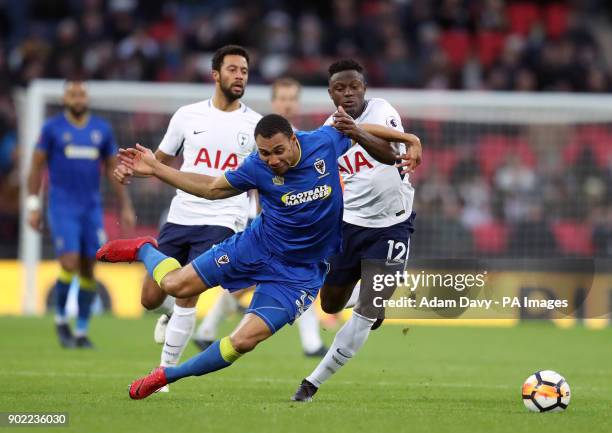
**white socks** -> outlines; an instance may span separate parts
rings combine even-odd
[[[353,311],[351,318],[343,325],[336,335],[332,345],[325,356],[312,373],[306,379],[317,387],[319,387],[333,374],[348,362],[357,352],[360,349],[367,339],[375,319],[369,319]]]
[[[200,340],[215,341],[217,336],[218,327],[222,320],[228,315],[236,311],[238,307],[238,300],[227,291],[223,290],[221,294],[196,331],[194,338]]]
[[[167,325],[164,345],[162,351],[160,365],[164,367],[177,365],[182,354],[192,334],[196,321],[196,307],[184,308],[174,304],[173,313]]]
[[[310,306],[297,320],[297,324],[303,349],[307,354],[316,352],[323,347],[323,342],[320,336],[319,320],[314,306]]]

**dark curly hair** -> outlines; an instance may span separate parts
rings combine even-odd
[[[363,75],[364,75],[364,68],[356,61],[352,59],[344,59],[335,62],[330,65],[328,69],[329,78],[335,74],[339,72],[346,71],[355,71]]]

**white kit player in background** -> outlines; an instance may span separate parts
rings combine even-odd
[[[350,360],[365,343],[371,330],[378,328],[384,319],[384,308],[376,308],[372,299],[376,296],[389,300],[396,287],[386,288],[376,293],[370,285],[362,280],[360,288],[355,288],[361,277],[362,259],[383,262],[387,268],[384,272],[403,271],[408,257],[410,236],[414,217],[412,210],[414,191],[407,174],[393,165],[382,164],[373,159],[360,145],[356,144],[338,159],[339,168],[344,184],[343,251],[330,259],[330,269],[320,293],[322,308],[327,313],[335,313],[356,303],[352,316],[337,333],[330,349],[316,368],[301,384],[292,399],[298,401],[310,401],[318,389],[329,377]],[[417,136],[404,133],[399,114],[386,100],[377,98],[365,99],[366,86],[362,67],[354,60],[340,60],[329,67],[329,93],[336,107],[342,106],[357,124],[372,124],[392,128],[402,136],[402,142],[394,142],[396,156],[407,161],[400,164],[412,170],[421,162],[421,145]],[[334,123],[333,114],[325,124]]]
[[[183,160],[181,171],[217,176],[228,170],[237,168],[246,157],[255,150],[254,129],[261,116],[240,102],[247,84],[249,57],[245,49],[233,44],[218,49],[212,59],[212,75],[215,82],[215,91],[212,98],[179,108],[171,119],[166,133],[154,157],[166,164],[182,152]],[[162,227],[158,238],[159,250],[185,265],[204,252],[244,228],[247,221],[249,201],[246,193],[222,200],[210,201],[178,190],[171,204],[166,223]],[[175,366],[191,336],[196,322],[197,297],[177,299],[170,317],[163,315],[158,322],[155,333],[156,339],[165,338],[161,358],[161,366]],[[152,278],[147,276],[142,288],[141,303],[148,310],[157,308],[164,302],[166,295]],[[124,166],[119,166],[114,176],[123,183],[128,183],[132,173]]]
[[[206,348],[216,340],[218,328],[223,319],[230,314],[238,310],[239,306],[238,299],[244,292],[236,292],[231,294],[227,291],[223,291],[194,334],[194,342],[202,349]],[[299,104],[301,85],[297,80],[288,77],[275,80],[271,86],[272,95],[271,102],[273,112],[287,118],[294,126],[299,110]],[[327,351],[320,334],[319,318],[315,308],[308,308],[296,321],[304,354],[309,357],[323,357]]]

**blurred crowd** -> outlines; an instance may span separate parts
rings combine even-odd
[[[369,86],[435,89],[606,92],[612,90],[610,59],[605,57],[612,54],[612,4],[604,0],[545,1],[479,0],[324,0],[297,2],[278,0],[174,0],[21,0],[0,2],[0,239],[14,239],[17,228],[18,197],[16,113],[12,93],[37,78],[75,78],[115,80],[198,82],[210,81],[210,60],[213,50],[229,42],[245,45],[252,55],[250,83],[269,83],[278,76],[291,75],[306,85],[326,85],[327,66],[338,57],[354,57],[366,66]],[[461,189],[452,173],[429,172],[430,182],[424,182],[418,205],[427,210],[433,195],[444,204],[444,217],[474,233],[474,221],[484,218],[479,209],[486,208],[490,223],[544,218],[548,212],[540,206],[522,206],[523,200],[512,196],[515,178],[521,178],[523,193],[532,197],[545,197],[550,190],[540,177],[540,165],[526,166],[513,159],[487,173],[472,172],[471,178],[461,180]],[[596,180],[588,188],[610,194],[610,167],[597,155],[588,154],[573,159],[577,187],[564,185],[569,200],[581,187],[583,167],[596,168]],[[611,212],[594,207],[581,217],[594,230],[612,218]],[[465,166],[461,152],[470,153],[459,145],[454,151]],[[452,189],[440,182],[443,178],[452,179]],[[596,239],[591,249],[599,248]]]

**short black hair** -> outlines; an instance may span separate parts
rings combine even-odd
[[[342,59],[331,64],[328,69],[329,77],[330,78],[335,74],[339,72],[346,71],[355,71],[363,75],[364,75],[364,68],[356,61],[352,59]]]
[[[244,57],[249,65],[250,59],[247,51],[244,47],[237,45],[227,45],[218,49],[214,54],[212,60],[212,70],[220,71],[224,58],[228,55],[238,55]]]
[[[289,138],[293,136],[293,130],[289,121],[285,118],[277,114],[268,114],[260,119],[255,128],[254,134],[255,138],[260,135],[264,138],[270,138],[276,134],[281,133]]]

